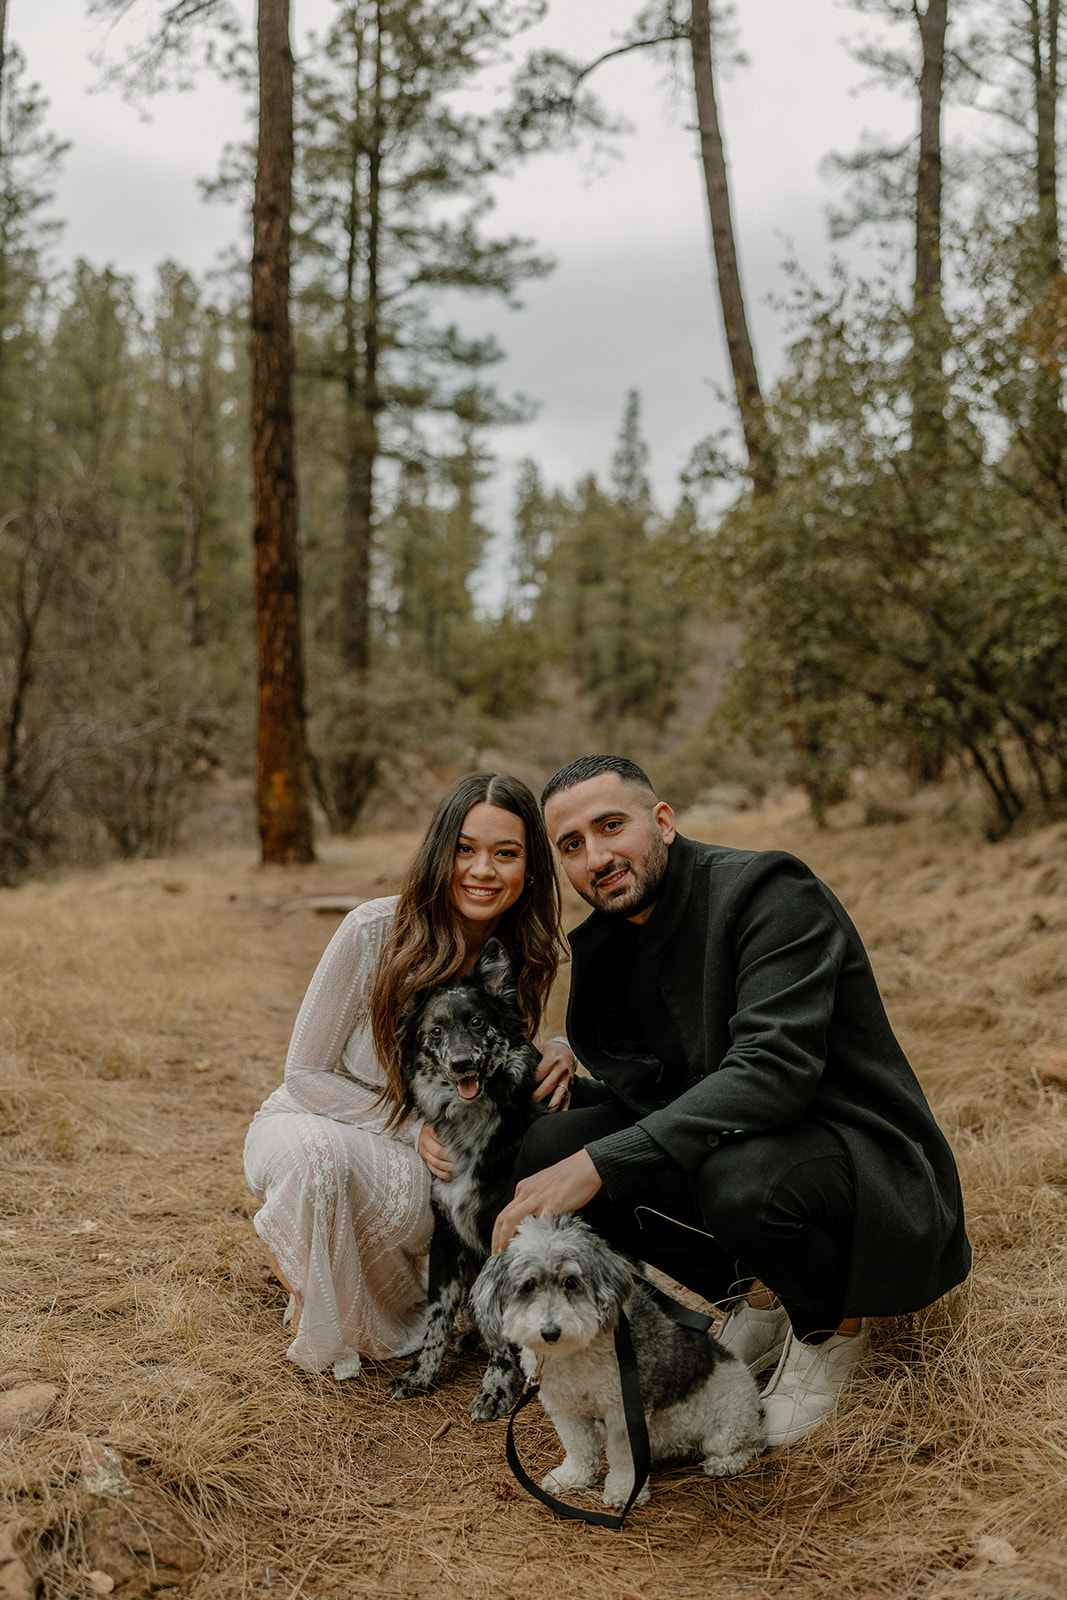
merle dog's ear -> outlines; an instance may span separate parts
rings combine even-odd
[[[487,943],[470,974],[471,980],[479,985],[492,997],[512,1002],[516,999],[517,992],[511,962],[503,945],[497,938],[492,938]]]
[[[509,1263],[506,1251],[500,1251],[486,1261],[470,1292],[470,1307],[481,1334],[490,1348],[498,1348],[505,1343],[502,1322],[504,1308],[509,1295]]]
[[[417,997],[414,1001],[405,1006],[397,1019],[396,1032],[397,1045],[401,1059],[405,1060],[417,1048],[419,1041],[419,1021],[423,1008],[420,1002],[423,997]]]

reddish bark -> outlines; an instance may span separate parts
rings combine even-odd
[[[307,862],[314,858],[308,790],[298,540],[298,519],[292,409],[292,348],[289,317],[290,231],[293,155],[293,93],[288,0],[258,0],[259,130],[253,223],[251,354],[255,572],[258,670],[257,741],[257,808],[263,862]]]

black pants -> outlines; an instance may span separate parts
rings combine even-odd
[[[587,1221],[616,1248],[656,1266],[712,1303],[730,1301],[757,1277],[780,1297],[798,1337],[818,1342],[834,1330],[843,1318],[855,1205],[854,1179],[846,1150],[831,1130],[820,1124],[801,1122],[774,1134],[724,1141],[692,1175],[684,1172],[668,1159],[645,1171],[622,1201],[612,1201],[603,1189],[582,1211]],[[552,1165],[597,1139],[633,1125],[638,1117],[599,1085],[577,1079],[574,1088],[578,1104],[571,1110],[540,1118],[531,1126],[518,1157],[517,1179]]]

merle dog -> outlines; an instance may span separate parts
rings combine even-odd
[[[456,1317],[477,1274],[489,1255],[494,1218],[512,1196],[514,1162],[525,1132],[541,1108],[531,1100],[539,1057],[526,1034],[509,959],[500,941],[490,939],[471,973],[456,986],[439,986],[428,991],[400,1020],[399,1040],[405,1078],[417,1111],[430,1122],[453,1163],[449,1180],[431,1179],[434,1228],[429,1260],[429,1302],[424,1342],[412,1366],[389,1385],[392,1396],[405,1399],[429,1390],[439,1378]],[[505,1343],[493,1348],[480,1390],[470,1408],[475,1421],[505,1416],[513,1402],[518,1374],[517,1352]]]

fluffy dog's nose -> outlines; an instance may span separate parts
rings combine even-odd
[[[541,1326],[540,1333],[543,1340],[550,1343],[558,1341],[562,1331],[560,1325],[555,1323],[548,1323]]]

